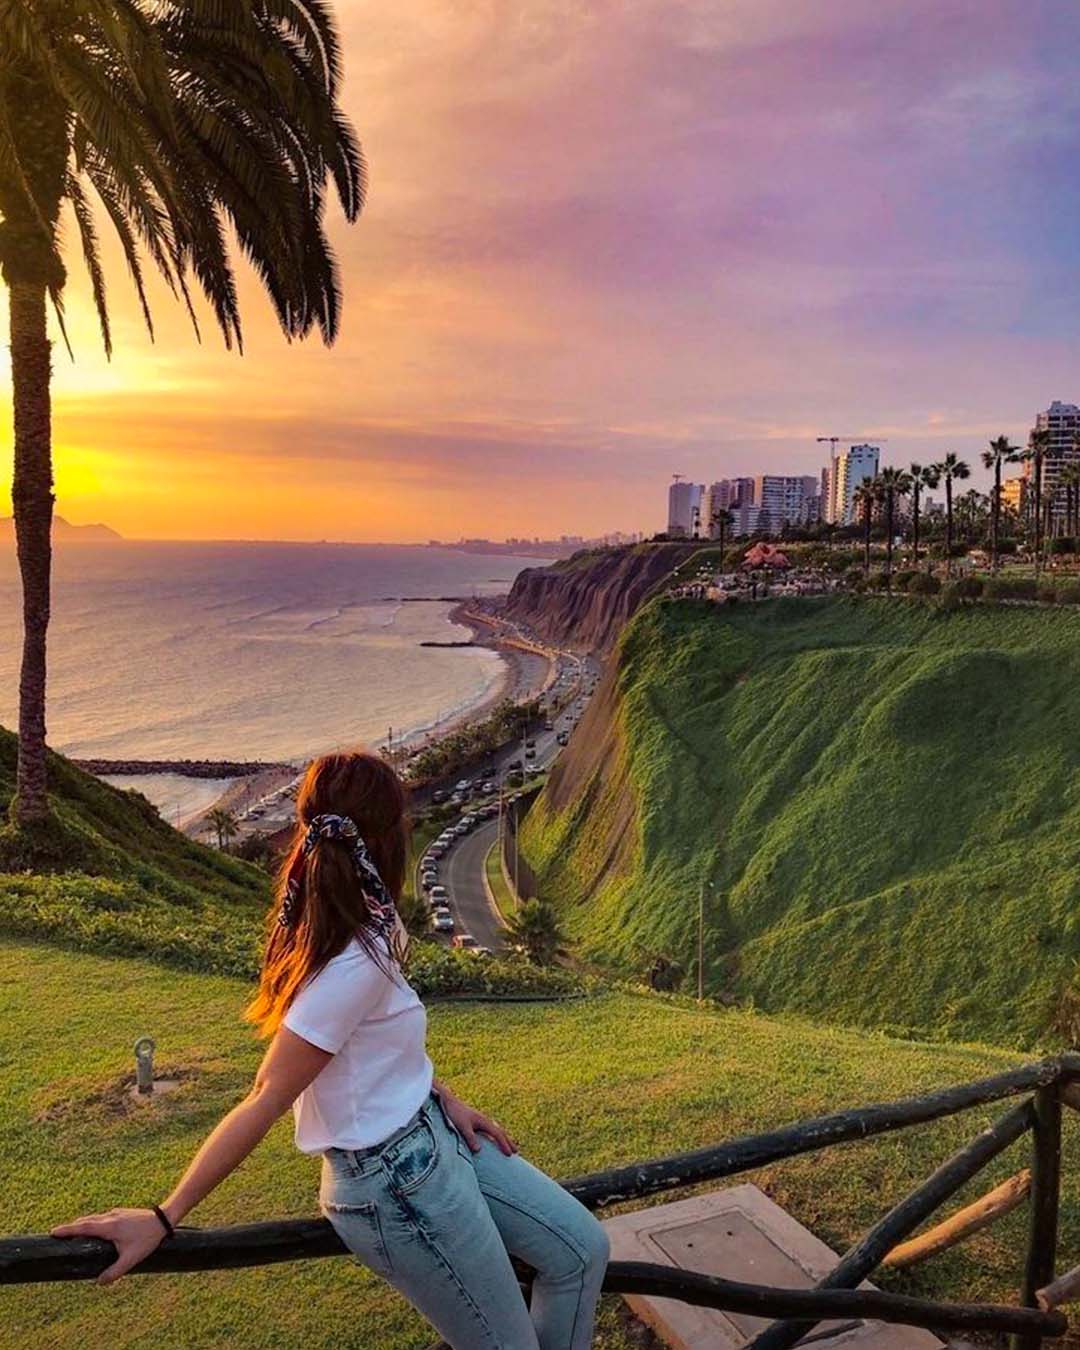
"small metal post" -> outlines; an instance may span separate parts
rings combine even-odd
[[[1033,1100],[1035,1120],[1033,1129],[1029,1237],[1020,1302],[1027,1307],[1037,1307],[1036,1291],[1053,1280],[1057,1241],[1060,1183],[1062,1107],[1056,1082],[1037,1090]],[[1023,1332],[1012,1335],[1009,1350],[1040,1350],[1044,1340],[1038,1332]]]
[[[134,1046],[134,1052],[136,1059],[136,1081],[138,1095],[150,1095],[153,1091],[153,1057],[155,1046],[154,1039],[146,1035],[138,1039]]]

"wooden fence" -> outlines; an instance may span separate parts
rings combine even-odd
[[[847,1110],[683,1154],[637,1163],[562,1181],[565,1188],[592,1209],[731,1177],[796,1155],[937,1120],[992,1102],[1021,1098],[896,1205],[849,1250],[815,1290],[794,1290],[752,1285],[650,1263],[612,1261],[604,1285],[609,1292],[659,1295],[702,1306],[778,1319],[748,1344],[747,1350],[775,1350],[794,1345],[822,1320],[867,1318],[949,1333],[978,1331],[1010,1334],[1012,1350],[1032,1350],[1067,1333],[1067,1320],[1058,1305],[1080,1295],[1080,1269],[1054,1280],[1060,1187],[1062,1105],[1080,1105],[1080,1054],[1066,1054],[991,1077],[908,1099]],[[857,1288],[891,1252],[996,1157],[1025,1135],[1031,1141],[1030,1224],[1017,1306],[938,1302]],[[216,1229],[182,1228],[134,1272],[146,1274],[232,1268],[345,1254],[340,1240],[325,1219],[297,1219]],[[0,1285],[95,1278],[114,1258],[112,1245],[95,1239],[62,1239],[33,1235],[0,1239]]]

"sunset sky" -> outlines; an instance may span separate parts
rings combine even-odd
[[[1067,0],[367,0],[337,0],[347,62],[347,103],[371,163],[370,203],[358,226],[331,225],[347,287],[343,334],[335,349],[287,346],[253,278],[244,275],[247,354],[227,355],[208,327],[201,349],[165,291],[156,289],[157,346],[142,331],[122,263],[110,253],[118,348],[110,366],[102,356],[81,267],[73,262],[68,302],[77,359],[55,350],[59,512],[75,522],[105,520],[128,536],[394,540],[658,529],[672,470],[700,478],[770,471],[813,472],[822,464],[816,433],[889,437],[885,457],[904,463],[957,450],[972,460],[991,435],[1025,439],[1035,411],[1055,397],[1080,402],[1080,172],[1080,7]],[[9,405],[5,347],[0,376]]]

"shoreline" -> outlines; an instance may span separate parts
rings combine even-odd
[[[512,632],[506,632],[501,622],[489,613],[472,609],[472,602],[458,600],[447,613],[447,621],[471,632],[471,645],[488,649],[500,657],[503,669],[498,679],[473,703],[451,711],[425,727],[419,727],[394,739],[394,756],[407,761],[412,755],[472,722],[485,720],[507,698],[518,704],[539,696],[553,684],[557,669],[557,653]],[[181,824],[181,830],[191,838],[206,832],[209,815],[218,808],[235,812],[280,793],[299,780],[306,768],[306,762],[296,767],[274,766],[261,773],[235,781],[216,801]],[[261,821],[241,823],[241,834],[260,832],[272,833],[281,825]],[[373,744],[373,749],[386,750],[386,738]]]

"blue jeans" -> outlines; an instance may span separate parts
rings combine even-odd
[[[595,1313],[609,1252],[607,1235],[597,1220],[565,1190],[518,1155],[507,1157],[486,1137],[475,1155],[448,1120],[434,1095],[407,1125],[373,1148],[353,1151],[331,1148],[324,1153],[319,1205],[345,1244],[358,1259],[392,1284],[424,1315],[455,1350],[586,1350],[591,1344]],[[512,1253],[537,1271],[528,1307],[510,1261]]]

